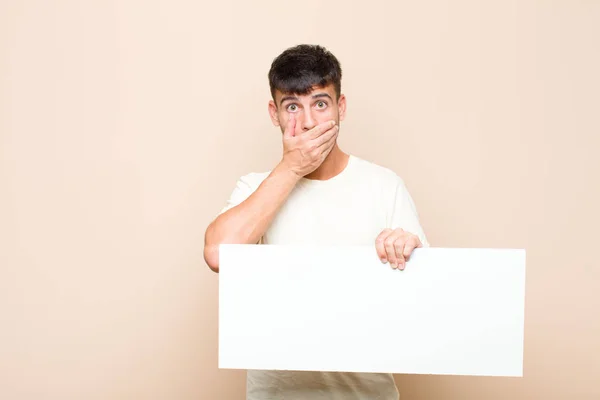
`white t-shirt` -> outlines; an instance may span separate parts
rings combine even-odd
[[[342,172],[329,180],[313,180],[302,178],[293,190],[277,214],[262,239],[263,244],[300,244],[363,245],[372,244],[375,252],[375,238],[386,228],[400,228],[418,235],[425,247],[430,246],[420,224],[415,204],[402,179],[389,169],[351,155],[348,164]],[[326,400],[397,400],[399,396],[392,374],[248,370],[247,375],[247,400]],[[270,172],[251,173],[240,178],[226,205],[220,212],[224,212],[240,203],[253,193]],[[381,268],[390,268],[388,263]]]

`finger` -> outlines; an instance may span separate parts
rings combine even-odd
[[[336,125],[335,121],[331,120],[324,123],[320,124],[313,128],[307,131],[304,135],[309,139],[314,139],[322,135],[330,129],[334,127]]]
[[[323,163],[329,154],[333,149],[333,148],[335,145],[335,141],[332,141],[327,144],[325,148],[321,154],[321,163]]]
[[[336,141],[334,140],[330,140],[322,145],[318,148],[314,149],[312,153],[313,157],[317,158],[319,159],[321,163],[325,160],[333,149],[336,143]]]
[[[294,137],[295,135],[296,122],[295,115],[291,113],[287,123],[286,128],[284,132],[284,137],[289,138]]]
[[[336,131],[335,134],[315,150],[318,152],[320,152],[322,161],[324,161],[333,149],[335,145],[337,142],[338,133]]]
[[[398,268],[398,259],[395,248],[395,242],[398,237],[392,233],[385,238],[384,243],[387,259],[388,259],[392,268]]]
[[[320,151],[323,159],[325,159],[327,156],[331,151],[335,145],[336,144],[336,140],[334,139],[338,136],[334,136],[334,137],[317,149],[317,151]]]
[[[420,241],[418,237],[414,235],[413,234],[406,242],[404,249],[403,254],[406,260],[408,260],[414,249],[422,246]]]
[[[319,148],[328,144],[336,139],[339,131],[339,127],[338,126],[334,126],[334,127],[330,129],[326,132],[320,136],[314,139],[313,140],[314,145],[318,148]]]
[[[387,255],[384,242],[386,238],[392,231],[391,229],[385,229],[378,235],[375,241],[376,248],[377,254],[382,263],[387,263],[388,261]]]
[[[404,270],[406,259],[405,261],[404,251],[406,243],[405,236],[401,236],[396,239],[394,243],[394,247],[396,255],[398,262],[398,267],[400,270]]]

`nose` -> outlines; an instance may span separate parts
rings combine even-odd
[[[304,116],[303,120],[302,127],[304,131],[307,131],[313,128],[317,125],[317,121],[316,120],[312,114],[312,110],[309,109],[304,112]]]

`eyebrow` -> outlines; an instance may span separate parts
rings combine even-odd
[[[313,100],[314,99],[321,98],[325,97],[330,99],[331,100],[332,100],[331,96],[329,94],[325,93],[319,93],[311,96]],[[284,96],[280,101],[280,105],[281,105],[286,101],[291,100],[295,100],[295,101],[299,100],[298,97],[294,96]]]
[[[313,99],[326,97],[330,99],[331,100],[332,100],[331,96],[329,94],[325,93],[319,93],[312,96]]]

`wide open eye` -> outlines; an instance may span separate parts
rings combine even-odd
[[[318,101],[316,104],[317,108],[320,109],[325,109],[327,107],[327,103],[324,101]]]
[[[289,104],[286,108],[288,112],[297,112],[299,107],[298,108],[297,104],[291,103],[293,104]]]

